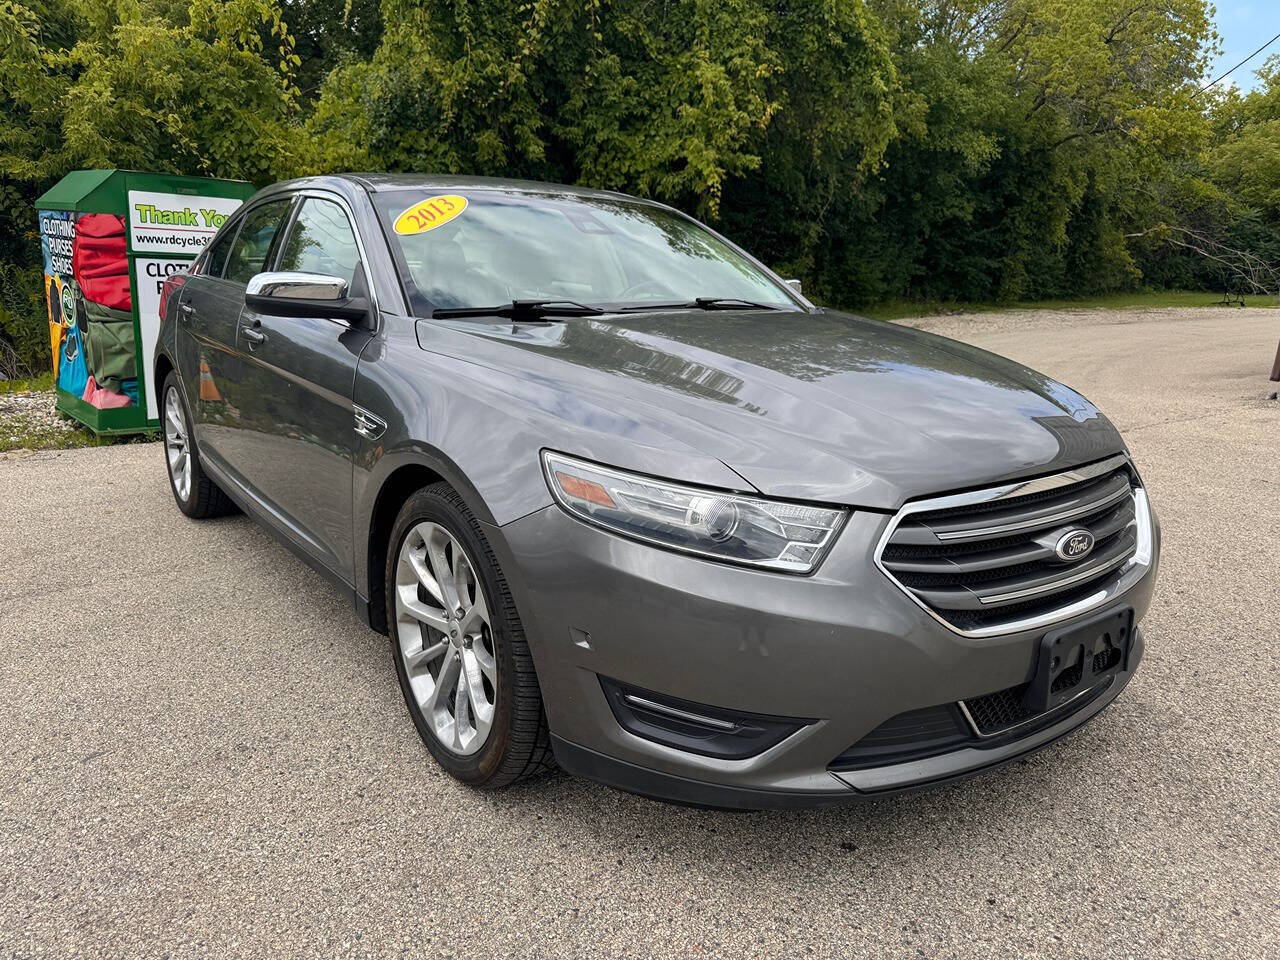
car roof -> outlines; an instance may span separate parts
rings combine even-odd
[[[353,200],[356,194],[388,193],[398,191],[441,192],[451,190],[484,190],[546,199],[564,198],[595,198],[619,200],[681,213],[663,202],[615,191],[601,190],[578,186],[528,180],[489,177],[428,174],[356,173],[341,173],[311,176],[276,182],[264,188],[254,195],[255,202],[268,199],[277,194],[311,188],[335,190]]]
[[[426,190],[447,189],[484,189],[549,196],[622,198],[644,202],[643,198],[638,198],[616,191],[599,190],[585,187],[528,180],[475,176],[461,176],[429,174],[352,173],[333,175],[337,178],[357,183],[371,192],[383,192],[414,189]]]

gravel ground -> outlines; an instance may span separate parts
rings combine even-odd
[[[0,451],[22,448],[41,447],[83,446],[89,437],[77,423],[57,411],[54,392],[50,390],[0,394]]]
[[[473,794],[430,764],[403,709],[384,640],[361,627],[331,589],[243,517],[200,524],[183,519],[170,500],[157,444],[0,455],[0,525],[6,545],[0,607],[0,956],[162,956],[934,957],[1275,957],[1280,954],[1280,716],[1276,649],[1280,636],[1280,403],[1265,398],[1280,322],[1275,311],[1201,310],[935,317],[924,325],[1005,353],[1075,385],[1103,407],[1128,437],[1165,525],[1163,580],[1145,626],[1149,653],[1131,687],[1097,723],[1030,759],[960,785],[838,810],[734,815],[666,806],[558,775],[496,795]]]

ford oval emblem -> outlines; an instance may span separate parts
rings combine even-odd
[[[1062,535],[1057,542],[1055,549],[1057,556],[1066,561],[1078,561],[1089,555],[1095,546],[1095,537],[1090,531],[1083,529],[1074,529]]]

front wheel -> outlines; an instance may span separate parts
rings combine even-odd
[[[522,626],[502,572],[477,520],[452,488],[441,482],[416,492],[401,509],[391,537],[385,574],[390,642],[402,693],[418,733],[437,762],[454,777],[473,786],[492,789],[505,786],[554,766],[537,678]]]
[[[221,515],[234,511],[234,504],[203,470],[191,427],[191,419],[181,392],[179,380],[176,373],[171,371],[167,376],[162,387],[162,409],[164,445],[171,490],[178,506],[189,518],[202,519]]]

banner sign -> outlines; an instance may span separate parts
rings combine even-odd
[[[159,310],[161,290],[166,279],[170,274],[188,269],[191,265],[189,260],[143,258],[137,257],[133,258],[137,296],[137,312],[144,357],[153,357],[161,320]],[[147,385],[151,388],[146,391],[147,414],[150,419],[158,419],[157,391],[160,385],[151,385],[149,376]]]
[[[130,251],[135,252],[154,252],[193,257],[200,253],[219,228],[242,202],[236,198],[208,197],[130,190],[128,196],[130,235]]]

